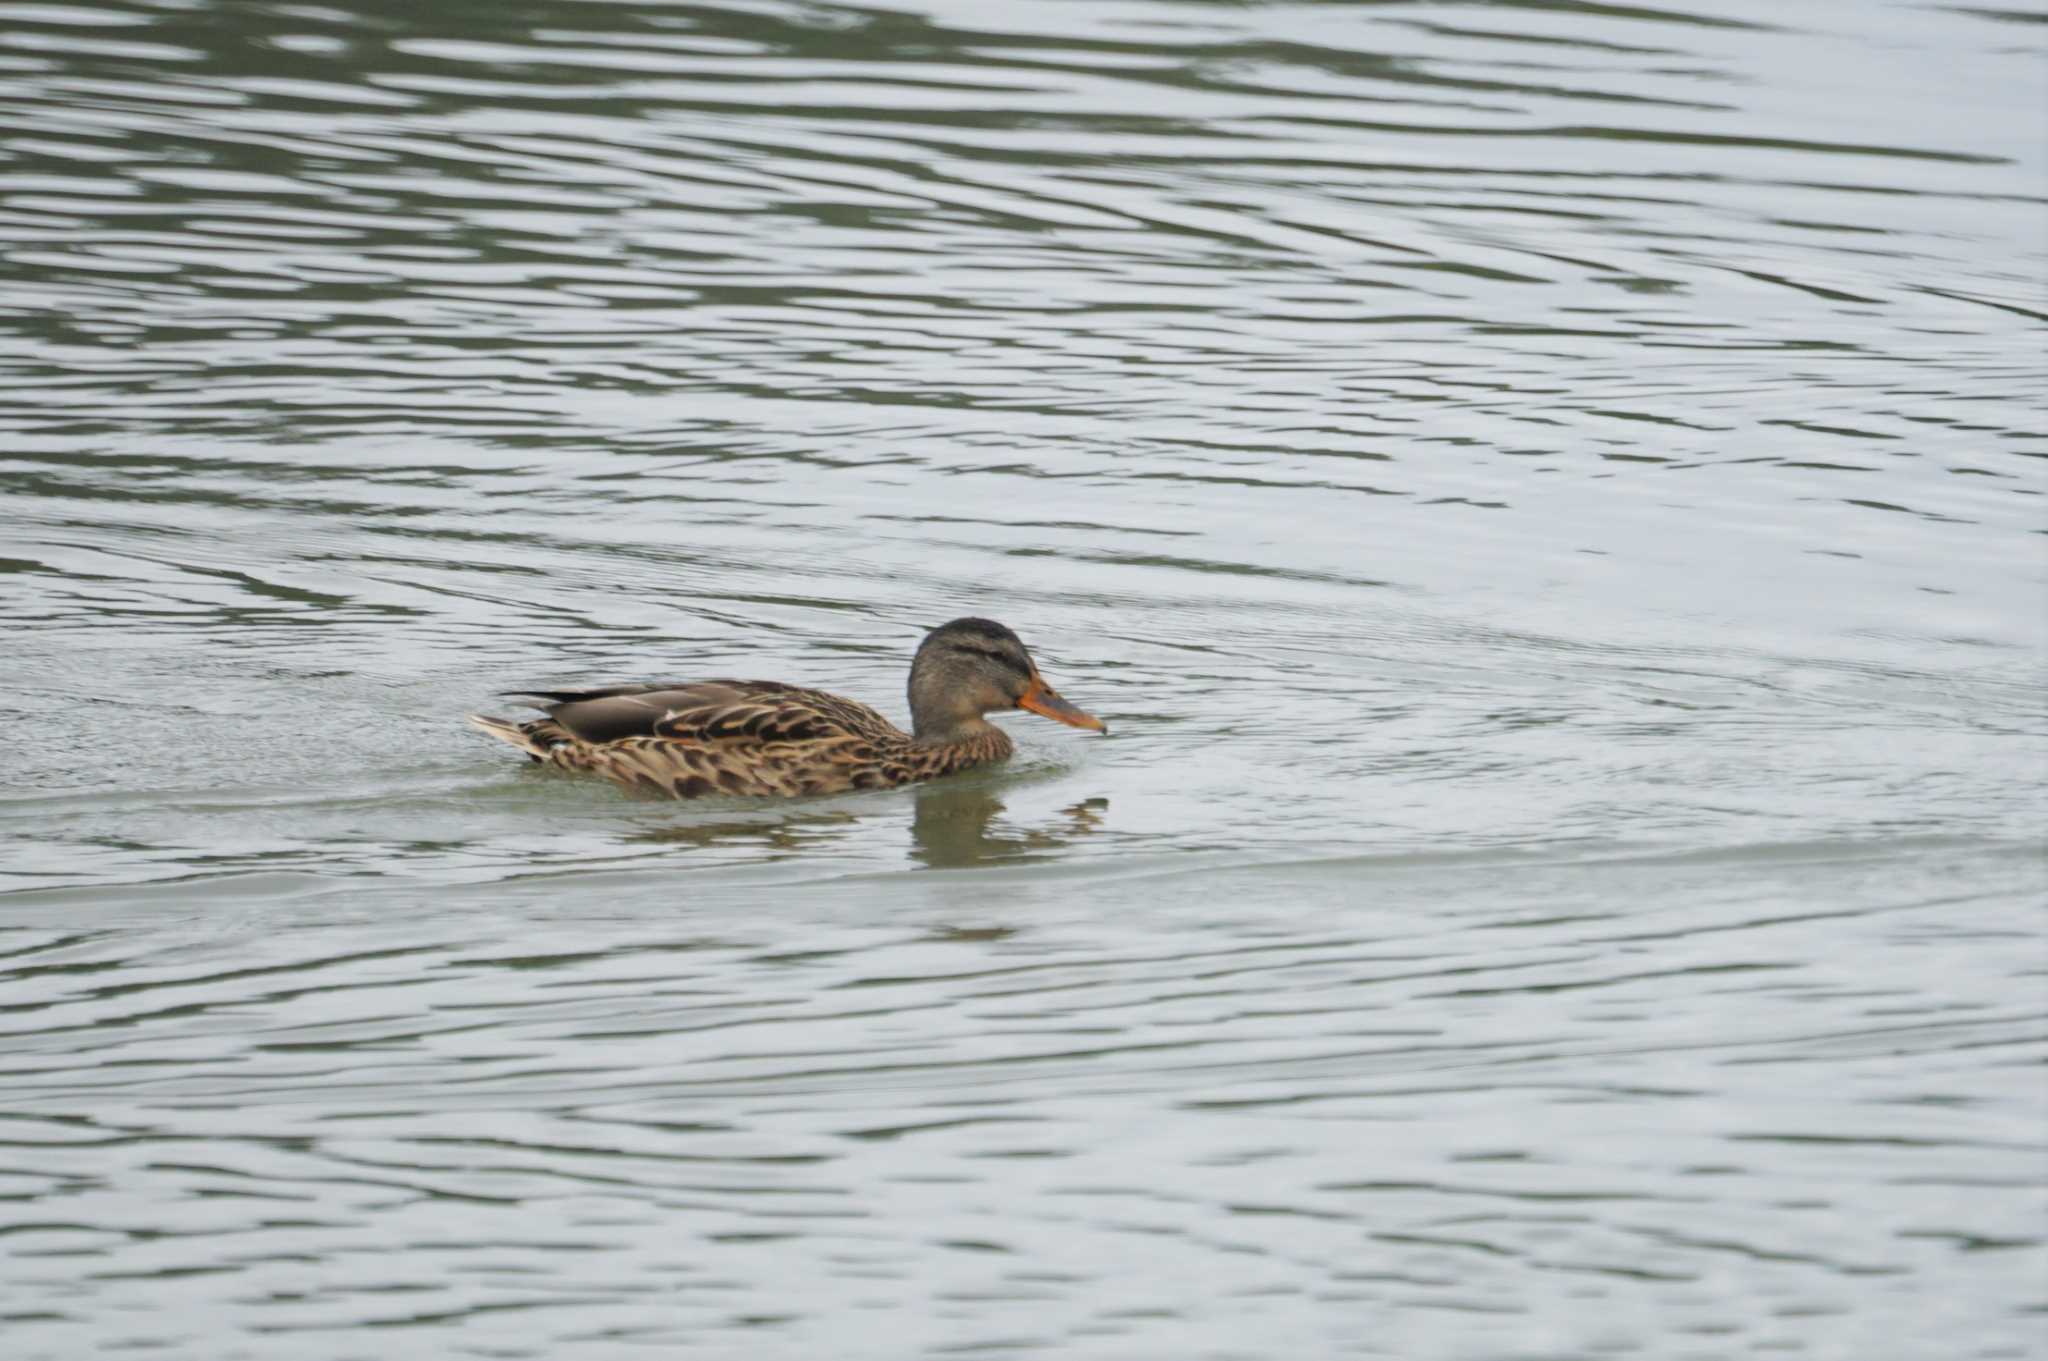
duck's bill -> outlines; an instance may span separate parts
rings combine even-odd
[[[1035,677],[1030,687],[1017,701],[1017,707],[1033,712],[1071,726],[1106,734],[1108,729],[1105,723],[1063,699],[1040,679]]]

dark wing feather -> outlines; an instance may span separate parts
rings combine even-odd
[[[565,703],[574,701],[651,693],[659,690],[688,688],[688,682],[633,684],[577,690],[558,690],[526,689],[498,692],[501,697],[541,699],[555,703]]]
[[[766,743],[814,741],[889,728],[885,720],[866,706],[825,693],[773,682],[718,680],[689,683],[627,685],[590,690],[516,692],[547,702],[540,705],[567,733],[587,743],[600,744],[630,737],[657,737],[694,744],[725,742]]]
[[[717,694],[716,698],[742,698],[769,692],[792,689],[779,683],[729,680],[679,681],[625,684],[613,686],[570,690],[525,689],[499,692],[502,696],[538,699],[549,702],[535,707],[547,708],[553,705],[613,698],[653,696],[659,694]]]

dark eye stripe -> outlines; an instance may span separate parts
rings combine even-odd
[[[1017,658],[1009,654],[992,649],[965,644],[956,644],[959,650],[991,658],[1022,674],[1028,674],[1028,667]]]

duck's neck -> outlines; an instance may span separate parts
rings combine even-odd
[[[1014,753],[1014,743],[1002,729],[977,716],[944,728],[921,724],[911,740],[912,747],[921,753],[944,754],[955,767],[1005,759]]]

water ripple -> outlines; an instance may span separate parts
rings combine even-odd
[[[0,897],[0,1317],[13,1355],[606,1355],[631,1347],[728,1356],[1566,1356],[1781,1350],[1899,1358],[2022,1355],[2039,1332],[2040,1058],[2041,739],[2041,24],[2019,10],[1825,1],[1803,8],[1521,3],[1230,6],[1151,0],[1040,7],[614,3],[260,8],[110,0],[0,5],[0,323],[0,612],[10,643]],[[1062,689],[1114,723],[1112,743],[1020,722],[1011,766],[917,790],[780,805],[644,803],[497,758],[451,720],[511,684],[773,673],[894,706],[919,631],[970,611],[1012,622]]]

